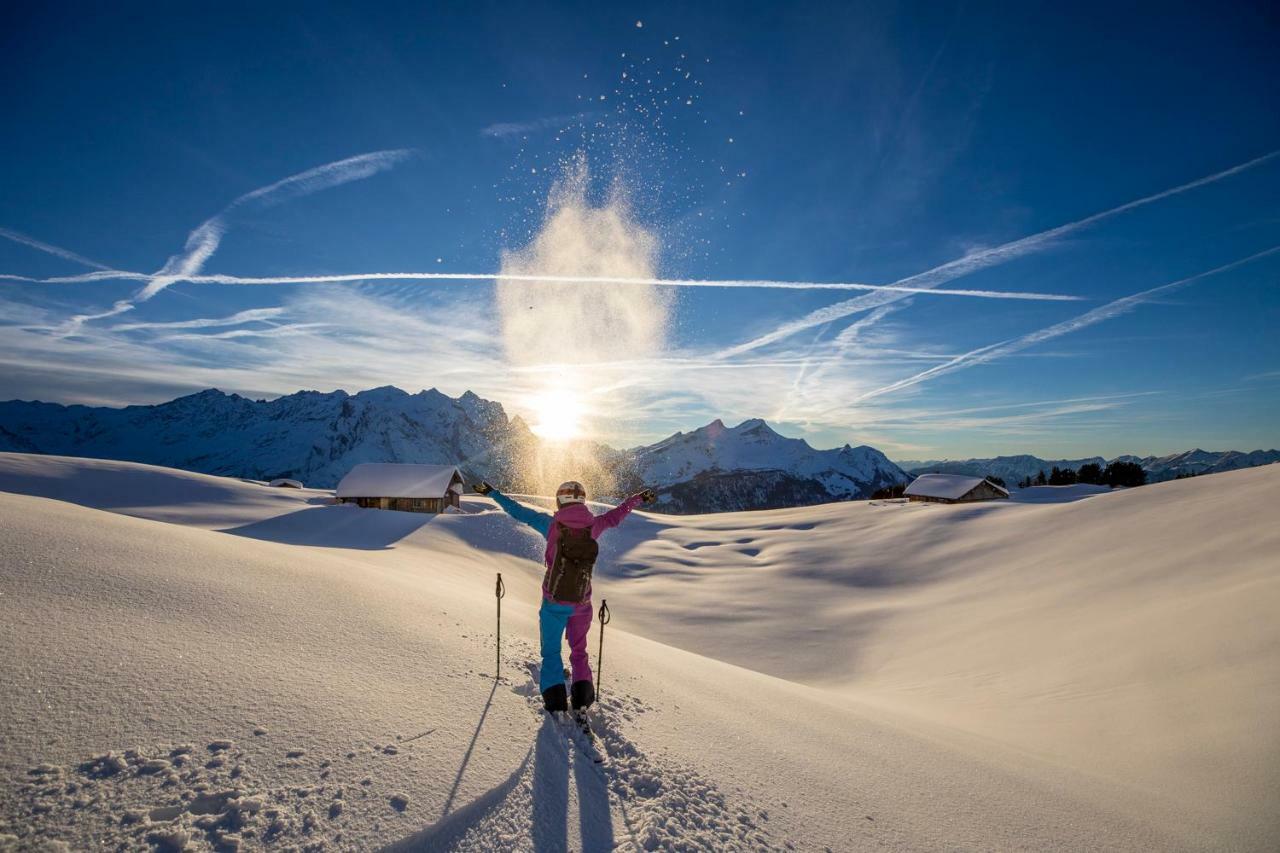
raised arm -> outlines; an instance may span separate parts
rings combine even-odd
[[[598,538],[601,533],[618,525],[641,503],[653,499],[647,496],[653,495],[649,489],[632,496],[611,510],[595,518],[592,530],[593,538]]]
[[[548,514],[521,504],[502,494],[496,489],[492,489],[486,494],[496,501],[501,508],[516,520],[528,525],[546,537],[549,533],[552,522],[552,516]]]

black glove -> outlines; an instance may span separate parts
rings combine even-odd
[[[484,481],[473,485],[473,491],[481,495],[487,495],[494,489],[491,485]]]
[[[657,496],[653,489],[647,488],[639,493],[639,496],[645,504],[656,502]]]

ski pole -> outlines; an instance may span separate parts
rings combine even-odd
[[[607,604],[607,600],[603,600],[599,612],[599,619],[601,624],[599,646],[597,660],[596,685],[596,696],[598,700],[601,693],[600,687],[602,680],[602,662],[604,631],[604,627],[610,620],[610,612]]]
[[[495,593],[497,601],[497,632],[495,680],[500,679],[501,659],[501,601],[505,594],[505,587],[502,578],[501,573],[497,573],[497,577]]]

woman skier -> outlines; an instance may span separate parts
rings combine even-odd
[[[598,551],[595,540],[605,531],[617,526],[639,503],[652,501],[657,497],[651,489],[645,489],[604,514],[596,516],[585,505],[586,491],[576,480],[560,484],[556,494],[557,511],[552,515],[519,504],[484,481],[472,487],[477,493],[491,497],[512,517],[538,531],[547,541],[544,558],[546,569],[542,587],[543,597],[539,613],[541,654],[540,689],[547,712],[568,711],[561,651],[562,638],[567,632],[572,673],[571,700],[574,711],[583,710],[594,702],[595,693],[587,649],[587,635],[593,619],[591,596],[591,574]]]

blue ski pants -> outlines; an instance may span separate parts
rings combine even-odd
[[[587,637],[593,618],[593,611],[590,599],[575,605],[560,603],[544,597],[539,613],[539,622],[541,653],[540,691],[544,692],[550,687],[563,682],[562,638],[567,635],[570,647],[570,661],[573,682],[592,680],[587,647]]]

